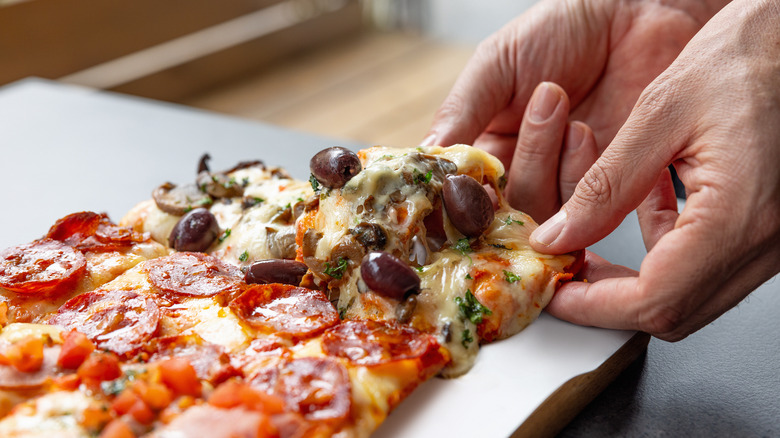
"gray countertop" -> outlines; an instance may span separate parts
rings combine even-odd
[[[339,144],[355,145],[169,104],[99,92],[32,79],[0,88],[0,175],[5,203],[0,220],[0,248],[29,241],[41,236],[56,219],[77,210],[107,211],[115,221],[138,201],[150,197],[151,182],[193,180],[199,155],[210,152],[214,169],[231,167],[238,159],[264,158],[268,163],[282,165],[299,178],[308,176],[308,158],[323,147]],[[672,344],[652,339],[646,354],[633,364],[560,433],[564,437],[638,436],[691,436],[714,437],[749,436],[780,436],[780,343],[777,314],[780,310],[780,282],[776,277],[711,325],[680,342]],[[637,268],[643,255],[640,242],[613,242],[594,245],[594,250],[614,262]],[[635,219],[630,217],[624,225],[636,228]],[[230,153],[219,154],[229,144]]]

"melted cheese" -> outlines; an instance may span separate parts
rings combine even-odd
[[[70,392],[62,391],[47,394],[18,406],[14,409],[10,415],[0,420],[0,436],[10,438],[14,437],[67,438],[84,438],[92,436],[89,432],[78,424],[78,415],[97,402],[82,392]]]

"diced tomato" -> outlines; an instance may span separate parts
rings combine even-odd
[[[178,394],[197,396],[201,395],[201,384],[194,369],[186,359],[180,358],[170,358],[159,362],[160,377],[163,383]]]
[[[54,386],[59,389],[70,391],[76,390],[79,386],[81,382],[81,378],[76,374],[67,374],[54,379]]]
[[[98,353],[90,355],[77,369],[78,376],[87,381],[105,381],[115,379],[123,375],[119,365],[119,358],[113,353],[106,352],[104,353]]]
[[[269,414],[279,413],[284,410],[284,402],[280,399],[274,396],[256,390],[244,383],[233,380],[229,380],[220,385],[211,395],[208,400],[209,404],[217,407],[226,408],[231,408],[239,406]]]
[[[95,349],[95,345],[82,333],[75,330],[72,330],[65,335],[64,340],[57,363],[61,368],[72,369],[78,368],[84,361]]]
[[[143,400],[139,398],[133,405],[128,412],[135,420],[142,424],[148,425],[152,423],[155,418],[155,414],[150,408]]]
[[[129,412],[132,407],[140,398],[137,394],[130,390],[126,389],[119,394],[113,401],[111,405],[111,410],[115,412],[120,416],[125,414]]]
[[[8,347],[3,353],[6,362],[19,371],[24,372],[35,372],[41,369],[44,357],[43,356],[44,345],[43,341],[40,337],[32,336],[27,336]]]
[[[113,419],[110,412],[105,405],[100,406],[89,406],[80,413],[79,424],[88,430],[93,431],[99,430]]]
[[[99,436],[99,438],[135,438],[135,435],[127,424],[120,420],[116,419],[109,423],[103,430]]]
[[[169,405],[173,399],[173,395],[170,389],[163,385],[158,383],[147,383],[141,380],[134,382],[132,389],[151,409],[158,411],[163,409]]]
[[[5,302],[1,302],[0,305],[0,327],[4,327],[8,322],[8,318],[7,314],[8,310],[8,304]]]

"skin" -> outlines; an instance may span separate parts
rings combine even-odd
[[[780,0],[736,0],[725,7],[717,2],[581,1],[545,0],[482,44],[437,114],[427,142],[440,144],[471,143],[495,153],[509,168],[508,200],[541,221],[550,218],[530,236],[533,247],[544,253],[558,254],[586,247],[610,233],[632,209],[637,209],[648,253],[638,273],[588,253],[583,273],[589,282],[570,282],[559,290],[548,309],[553,315],[579,324],[644,331],[662,339],[678,341],[709,323],[780,271],[780,33]],[[667,166],[673,163],[689,195],[684,209],[679,215]]]

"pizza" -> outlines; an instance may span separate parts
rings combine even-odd
[[[327,148],[312,158],[310,180],[296,180],[282,169],[259,161],[243,162],[225,171],[212,171],[204,155],[192,182],[162,184],[115,225],[104,213],[78,212],[58,220],[41,239],[0,251],[0,436],[125,437],[277,437],[368,437],[403,399],[432,376],[458,377],[472,366],[480,345],[516,334],[537,317],[561,282],[572,278],[582,261],[581,254],[550,256],[534,252],[527,238],[536,225],[530,217],[508,206],[501,195],[503,168],[499,160],[475,148],[460,146],[404,149],[374,147],[355,153],[343,148]],[[497,193],[494,201],[485,186]]]

